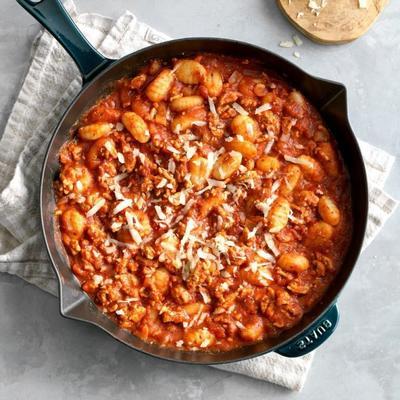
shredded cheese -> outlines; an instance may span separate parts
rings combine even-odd
[[[255,109],[255,114],[257,115],[269,110],[273,109],[272,108],[271,104],[267,103],[264,104]]]
[[[294,43],[290,40],[286,41],[281,41],[279,44],[280,47],[287,48],[292,48],[294,45]]]
[[[121,164],[125,164],[125,158],[123,154],[119,152],[117,152],[117,158],[118,160]]]
[[[128,229],[131,236],[137,245],[140,245],[142,242],[143,241],[141,236],[139,232],[136,229],[135,230],[133,217],[131,213],[127,212],[125,214],[127,221],[128,225]]]
[[[113,215],[115,215],[127,208],[132,206],[132,200],[130,199],[126,199],[122,201],[114,208],[113,213]]]
[[[265,241],[267,245],[274,255],[275,257],[279,256],[280,252],[276,245],[274,240],[271,234],[269,233],[265,233],[264,236]]]
[[[97,201],[94,205],[86,214],[87,217],[91,217],[97,213],[104,205],[106,201],[104,200],[106,199],[102,198],[101,199]]]
[[[174,147],[170,145],[169,144],[166,148],[172,153],[176,154],[180,154],[180,151],[178,150]]]
[[[236,102],[234,102],[233,104],[232,102],[232,107],[241,115],[247,116],[248,114],[248,113],[241,105]]]
[[[216,116],[218,116],[217,110],[216,109],[215,104],[211,97],[208,97],[209,108],[210,108],[211,113],[215,115]]]

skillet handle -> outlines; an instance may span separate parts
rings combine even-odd
[[[109,65],[113,61],[106,58],[97,51],[86,39],[82,34],[65,9],[60,0],[17,0],[17,2],[37,20],[42,25],[46,28],[71,56],[77,65],[81,73],[84,84],[89,81],[98,73]]]
[[[298,336],[287,344],[274,351],[283,356],[292,358],[302,356],[312,351],[318,347],[330,337],[336,328],[339,320],[339,312],[336,304],[335,304],[303,334]]]

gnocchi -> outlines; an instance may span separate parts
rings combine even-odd
[[[198,84],[203,81],[206,75],[206,71],[204,67],[198,62],[193,60],[183,60],[178,62],[175,73],[178,80],[186,84],[195,85],[193,84]]]
[[[231,152],[224,153],[218,158],[213,168],[212,173],[213,178],[220,180],[224,180],[228,178],[238,170],[241,164],[242,160],[242,154],[236,151],[229,151]]]
[[[92,141],[96,140],[111,133],[114,127],[114,125],[110,123],[103,123],[97,122],[99,123],[95,123],[81,127],[79,129],[79,134],[80,138],[85,140]]]
[[[145,121],[137,114],[133,112],[127,112],[122,115],[122,122],[126,128],[137,141],[141,143],[145,143],[149,141],[150,137],[150,133],[147,125]]]
[[[159,102],[163,100],[167,99],[169,92],[170,91],[174,81],[174,76],[171,70],[167,69],[162,70],[157,76],[147,87],[145,92],[147,96],[151,101],[155,102]]]

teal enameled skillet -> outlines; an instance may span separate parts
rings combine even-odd
[[[118,340],[136,350],[167,360],[197,364],[213,364],[239,361],[274,351],[284,356],[293,357],[304,355],[321,345],[334,331],[338,322],[337,297],[351,274],[362,246],[366,226],[368,206],[368,195],[365,169],[359,147],[348,120],[347,112],[346,89],[342,84],[314,77],[277,55],[257,46],[233,40],[214,38],[190,38],[169,41],[142,49],[119,60],[109,60],[97,52],[85,39],[58,0],[45,0],[39,1],[17,0],[20,5],[49,30],[75,61],[82,75],[83,88],[63,116],[51,138],[42,170],[40,203],[43,232],[49,255],[59,280],[60,310],[63,316],[91,323],[101,328]],[[54,224],[54,212],[55,204],[52,187],[59,168],[58,155],[60,148],[69,138],[70,129],[84,111],[94,104],[101,94],[106,93],[114,81],[126,75],[132,75],[151,58],[165,59],[205,51],[257,59],[286,79],[306,95],[322,115],[338,143],[343,158],[349,172],[351,182],[354,226],[350,246],[339,273],[319,304],[303,318],[300,324],[285,332],[281,336],[230,351],[217,353],[179,351],[146,343],[118,326],[98,309],[88,296],[82,291],[69,266],[68,259],[61,243],[59,231]]]

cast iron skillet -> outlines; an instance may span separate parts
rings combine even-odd
[[[173,40],[145,48],[116,61],[106,59],[89,44],[79,31],[58,0],[44,0],[40,1],[16,0],[35,18],[50,31],[76,62],[82,75],[83,89],[65,113],[52,136],[44,162],[41,180],[40,208],[43,232],[48,252],[59,281],[60,311],[63,316],[91,323],[101,328],[123,343],[134,349],[163,359],[196,364],[212,364],[232,362],[258,356],[273,351],[288,357],[296,357],[307,353],[316,348],[332,334],[338,322],[338,310],[335,304],[337,297],[352,272],[362,245],[367,219],[368,195],[365,169],[357,142],[349,124],[347,113],[346,88],[341,84],[311,76],[293,64],[262,48],[238,41],[215,38],[193,38]],[[319,304],[296,326],[275,338],[227,352],[215,353],[178,351],[146,343],[117,326],[113,321],[103,314],[83,291],[70,269],[68,259],[61,242],[59,231],[54,221],[55,200],[53,194],[53,181],[59,170],[58,154],[61,147],[69,138],[70,129],[84,111],[94,104],[101,94],[106,92],[114,81],[128,74],[132,75],[151,58],[167,59],[204,51],[258,59],[270,69],[275,70],[307,96],[320,112],[337,140],[342,155],[350,175],[352,194],[354,229],[349,249],[339,273]]]

